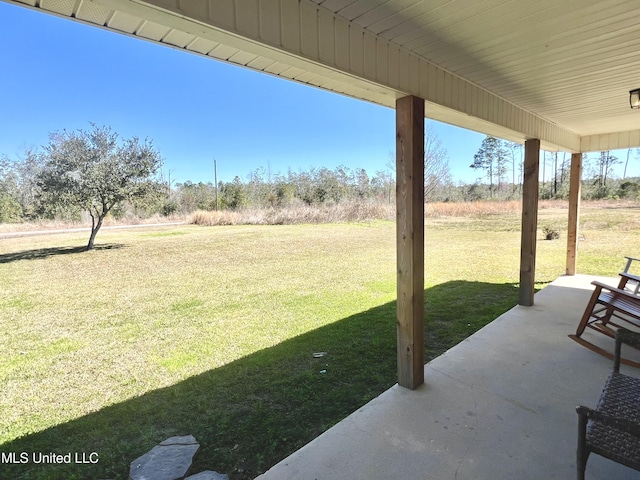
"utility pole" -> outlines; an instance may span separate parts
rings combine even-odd
[[[626,177],[627,168],[629,160],[631,148],[630,147],[627,151],[627,156],[625,165],[623,175],[623,179],[627,178]]]
[[[171,195],[171,176],[171,170],[169,170],[168,173],[168,193],[170,197]]]
[[[217,172],[217,166],[215,158],[214,161],[214,172],[215,192],[215,211],[218,211],[218,191]]]
[[[554,196],[556,196],[558,187],[557,182],[557,173],[558,155],[558,151],[554,152]]]

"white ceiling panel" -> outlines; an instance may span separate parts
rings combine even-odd
[[[76,0],[40,0],[40,8],[54,12],[61,15],[70,16],[75,12]]]
[[[172,28],[159,24],[155,22],[145,20],[138,28],[135,33],[140,36],[144,38],[156,41],[160,41],[173,30]]]
[[[235,48],[220,44],[209,52],[208,55],[217,58],[221,60],[227,60],[240,51]]]
[[[107,22],[111,14],[110,10],[96,3],[84,1],[79,6],[75,15],[77,19],[99,25],[105,25]]]
[[[271,65],[276,62],[272,60],[264,57],[257,57],[251,61],[247,64],[247,66],[255,70],[264,71]]]
[[[211,41],[206,39],[195,37],[193,41],[188,44],[186,48],[194,52],[206,55],[214,48],[219,44],[216,42]]]
[[[141,18],[118,11],[113,12],[113,13],[108,21],[107,26],[113,29],[128,33],[134,33],[139,26],[144,22]]]
[[[181,48],[185,48],[186,46],[194,41],[196,37],[193,35],[185,33],[175,29],[171,29],[163,38],[162,36],[162,42]]]
[[[237,64],[244,65],[248,64],[258,57],[254,54],[242,51],[238,51],[237,53],[230,57],[229,56],[229,61]]]

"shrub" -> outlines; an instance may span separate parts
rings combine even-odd
[[[640,193],[640,186],[637,182],[626,181],[620,184],[619,191],[619,197],[626,198],[637,198]]]
[[[553,228],[545,226],[544,228],[543,226],[543,233],[546,240],[552,240],[559,239],[560,235],[559,231]]]
[[[0,223],[9,223],[20,222],[22,214],[22,209],[19,203],[12,197],[8,194],[4,193],[0,193]]]
[[[166,217],[173,215],[177,213],[179,208],[179,205],[175,200],[171,199],[171,200],[164,201],[166,202],[162,205],[161,211],[162,215]]]

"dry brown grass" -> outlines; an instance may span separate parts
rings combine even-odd
[[[513,201],[492,201],[433,203],[429,203],[425,205],[425,217],[429,218],[448,217],[481,217],[491,215],[497,215],[521,212],[522,204],[518,199]],[[581,201],[581,209],[621,209],[640,208],[640,204],[636,201],[624,200],[599,200],[595,201]],[[557,210],[568,209],[568,201],[564,200],[541,200],[539,203],[539,210]]]
[[[234,212],[230,211],[220,211],[216,212],[204,211],[196,211],[188,217],[187,223],[210,226],[217,225],[283,225],[361,222],[380,220],[393,220],[395,216],[395,207],[391,205],[382,205],[356,202],[312,207],[306,206],[300,207],[277,209],[248,209]]]
[[[429,203],[425,205],[425,217],[429,218],[446,217],[481,217],[491,215],[499,215],[511,213],[520,213],[522,208],[522,202],[518,200],[510,201],[487,201],[465,202],[443,202]],[[548,209],[568,209],[568,201],[560,200],[541,200],[539,203],[539,209],[543,210]],[[584,204],[584,206],[589,206],[591,202]]]
[[[256,225],[309,224],[355,222],[378,220],[388,220],[393,221],[395,217],[395,205],[362,204],[356,202],[313,207],[307,206],[278,209],[247,209],[240,211],[220,211],[216,212],[204,211],[196,211],[187,218],[186,223],[211,226],[216,225]],[[437,202],[425,204],[425,218],[456,218],[493,216],[507,214],[520,214],[522,206],[520,201],[481,201],[477,202]],[[568,202],[560,200],[545,200],[539,202],[539,209],[568,209]],[[603,208],[611,203],[594,202],[593,208]],[[587,208],[591,206],[590,202],[583,205]]]
[[[91,225],[80,222],[56,221],[30,221],[32,222],[14,223],[0,223],[0,233],[6,233],[27,231],[54,230],[72,228],[83,228]]]
[[[79,228],[88,228],[92,225],[90,218],[75,222],[74,221],[52,220],[41,220],[18,223],[0,223],[0,233],[7,233],[27,231],[40,231],[57,230]],[[144,225],[181,222],[185,222],[185,215],[180,215],[164,216],[156,215],[146,218],[130,218],[116,219],[109,214],[104,221],[103,226],[138,225]]]
[[[429,218],[444,217],[459,217],[478,216],[495,215],[519,211],[521,208],[521,202],[517,201],[510,201],[506,202],[441,202],[427,203],[425,206],[425,217]]]

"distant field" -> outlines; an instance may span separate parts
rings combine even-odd
[[[254,477],[395,383],[395,227],[390,221],[354,224],[208,227],[189,225],[99,232],[96,251],[84,252],[85,232],[0,240],[0,432],[0,452],[99,452],[101,461],[95,465],[0,465],[0,478],[126,478],[129,462],[168,436],[192,433],[203,445],[195,470],[213,469],[230,474],[232,479]],[[519,261],[520,220],[518,210],[498,213],[484,212],[456,216],[434,215],[426,221],[426,356],[432,359],[516,304]],[[622,268],[624,255],[640,255],[636,250],[640,236],[639,211],[631,206],[583,209],[578,271],[584,273],[613,276]],[[562,238],[538,243],[537,280],[539,288],[565,272],[566,209],[559,205],[541,209],[539,225],[557,228]],[[315,352],[327,352],[326,356],[314,358]]]

